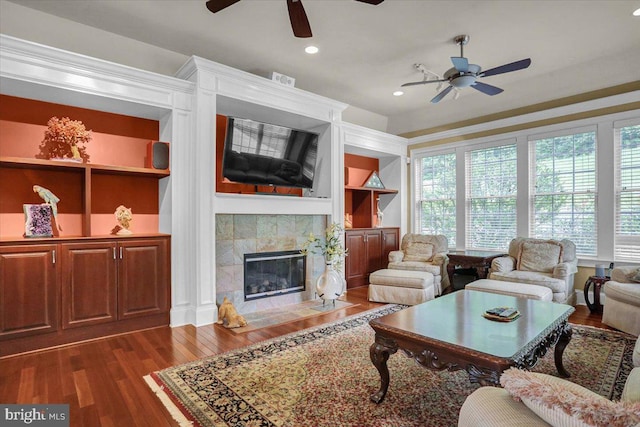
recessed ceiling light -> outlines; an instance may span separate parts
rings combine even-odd
[[[305,48],[305,52],[309,54],[314,54],[318,53],[319,49],[315,46],[308,46]]]
[[[392,93],[394,94],[392,95],[397,96],[401,96],[405,93],[402,91],[396,91]]]
[[[636,9],[633,13],[633,16],[640,16],[640,8]]]

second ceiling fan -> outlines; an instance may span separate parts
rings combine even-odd
[[[463,54],[463,46],[467,44],[469,40],[469,35],[461,35],[454,38],[454,42],[460,46],[460,57],[450,57],[454,67],[446,71],[442,79],[430,80],[425,79],[421,81],[402,84],[402,87],[435,83],[447,82],[450,84],[432,99],[430,103],[437,103],[445,97],[451,90],[466,87],[471,87],[481,92],[492,96],[503,92],[503,89],[479,81],[477,79],[515,71],[527,68],[532,63],[530,58],[517,61],[483,71],[479,65],[475,64],[470,64]]]
[[[301,0],[286,0],[291,24],[294,35],[299,38],[307,38],[312,37],[312,31],[305,11]],[[236,3],[241,0],[207,0],[206,5],[207,9],[213,13],[216,13]],[[360,2],[375,5],[381,4],[384,0],[355,0]]]

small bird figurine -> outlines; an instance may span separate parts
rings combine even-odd
[[[62,229],[58,222],[57,217],[57,203],[61,200],[48,189],[38,185],[33,185],[33,191],[39,195],[43,199],[45,203],[51,206],[54,217],[59,230],[63,230]]]

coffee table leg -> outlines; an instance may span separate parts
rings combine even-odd
[[[383,401],[389,386],[390,378],[389,371],[387,365],[387,361],[391,355],[397,351],[397,346],[388,344],[381,343],[380,341],[385,341],[383,337],[376,336],[376,342],[370,346],[370,357],[372,362],[380,374],[381,382],[381,386],[379,390],[370,397],[373,402],[380,403]]]
[[[567,378],[571,376],[565,369],[563,365],[563,354],[566,347],[569,343],[571,339],[572,335],[572,329],[569,323],[565,323],[562,328],[559,338],[555,346],[554,355],[554,359],[557,370],[561,377]]]

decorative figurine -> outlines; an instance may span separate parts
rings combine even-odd
[[[380,198],[377,198],[377,227],[383,227],[383,218],[384,214],[381,209],[380,206]]]
[[[62,231],[62,229],[58,222],[57,213],[57,204],[60,200],[56,195],[46,188],[42,187],[38,185],[33,185],[33,191],[39,195],[44,201],[47,205],[51,206],[51,210],[58,230]]]
[[[236,328],[246,326],[247,322],[243,316],[239,314],[231,302],[224,296],[223,303],[220,305],[219,310],[217,324],[220,324],[227,328]]]
[[[67,117],[60,119],[57,117],[51,117],[47,123],[48,127],[44,134],[44,138],[39,147],[40,151],[35,157],[42,159],[48,159],[63,160],[81,162],[88,162],[89,158],[84,145],[88,143],[92,139],[91,130],[87,131],[82,121],[72,120]]]
[[[120,205],[114,213],[115,217],[119,224],[112,229],[111,234],[124,235],[129,235],[134,234],[129,229],[132,219],[132,211],[130,208],[126,208],[124,205]]]

